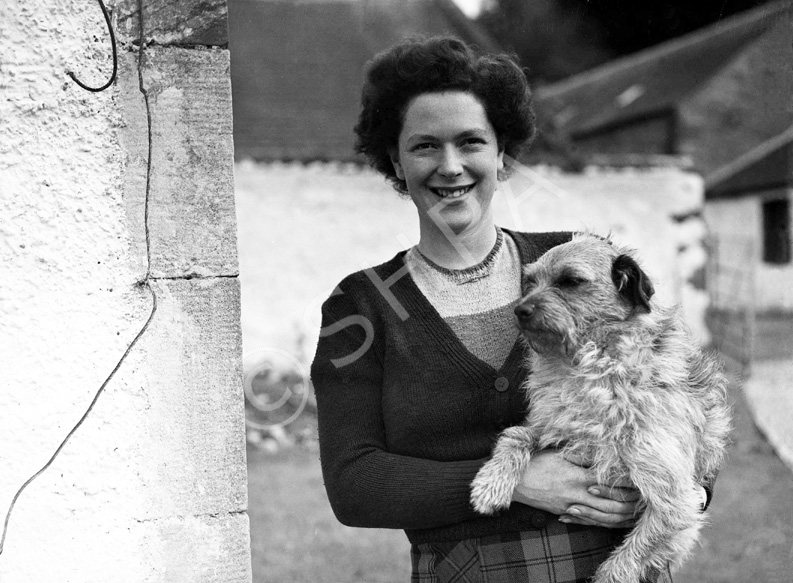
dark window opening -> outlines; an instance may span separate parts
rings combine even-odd
[[[763,222],[763,259],[766,263],[779,264],[786,264],[791,262],[791,236],[790,203],[788,198],[764,202],[762,206]]]

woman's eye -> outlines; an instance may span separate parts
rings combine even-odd
[[[480,138],[467,138],[463,143],[463,145],[472,146],[472,145],[476,146],[485,144],[486,142],[484,139]]]

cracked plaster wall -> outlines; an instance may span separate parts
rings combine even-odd
[[[22,492],[11,515],[0,563],[0,582],[250,582],[250,560],[240,363],[239,294],[234,213],[232,126],[225,0],[195,2],[144,0],[145,48],[141,71],[149,108],[138,84],[138,1],[108,2],[118,40],[118,80],[107,91],[90,94],[65,75],[72,70],[85,84],[101,86],[112,72],[111,46],[97,2],[3,0],[0,4],[0,79],[4,91],[0,107],[0,474],[0,521],[19,487],[45,463],[78,420],[152,311],[152,294],[138,283],[149,269],[158,307],[153,321],[52,466]],[[145,213],[151,119],[151,156],[147,253]]]

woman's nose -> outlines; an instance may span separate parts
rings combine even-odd
[[[442,150],[442,155],[438,169],[438,173],[445,177],[453,177],[462,174],[463,170],[463,160],[461,155],[457,148],[451,147],[447,147]]]

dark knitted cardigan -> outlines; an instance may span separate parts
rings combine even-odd
[[[403,251],[388,262],[346,277],[322,307],[322,330],[311,372],[317,399],[321,464],[329,501],[339,521],[353,527],[404,528],[411,543],[457,540],[545,526],[552,514],[517,503],[498,517],[482,517],[469,506],[470,482],[490,454],[498,434],[507,426],[520,424],[527,413],[524,395],[520,388],[526,375],[523,343],[519,339],[498,371],[470,353],[417,287],[405,267]],[[517,242],[522,264],[533,262],[548,249],[570,239],[570,233],[520,233],[503,230]]]

